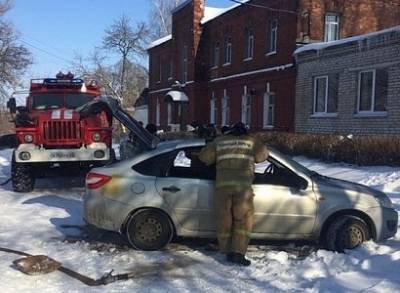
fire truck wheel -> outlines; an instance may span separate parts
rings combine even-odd
[[[11,169],[11,174],[13,189],[16,192],[28,192],[32,191],[34,187],[35,179],[32,172],[31,167],[29,164],[23,164],[15,162],[13,158]]]

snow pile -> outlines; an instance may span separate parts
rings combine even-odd
[[[0,246],[22,250],[34,254],[45,254],[59,261],[65,266],[96,279],[112,269],[117,273],[134,272],[136,277],[131,280],[114,283],[104,287],[90,288],[58,271],[47,275],[27,276],[11,267],[11,262],[20,256],[0,252],[0,292],[168,292],[288,292],[400,292],[400,233],[383,244],[377,244],[371,241],[361,247],[346,254],[340,254],[319,250],[306,257],[298,257],[293,253],[271,249],[263,244],[252,244],[249,248],[248,256],[253,262],[252,266],[245,268],[227,265],[223,256],[213,251],[193,248],[169,249],[164,251],[148,252],[136,251],[117,241],[118,234],[98,231],[99,237],[108,233],[107,241],[70,241],[72,237],[86,232],[74,226],[82,226],[82,197],[85,190],[72,179],[60,179],[56,180],[39,180],[39,188],[30,194],[19,194],[12,192],[10,184],[0,187]],[[400,168],[380,167],[359,167],[343,164],[324,164],[317,161],[300,157],[296,159],[304,165],[325,175],[363,183],[386,192],[390,195],[397,209],[400,210]],[[0,183],[10,176],[9,161],[11,150],[0,151]],[[186,159],[181,156],[178,160],[184,163]],[[72,182],[77,187],[70,187]]]

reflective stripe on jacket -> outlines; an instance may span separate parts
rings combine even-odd
[[[259,142],[249,135],[236,136],[230,135],[226,135],[217,138],[201,150],[199,157],[199,159],[208,165],[216,163],[217,174],[216,179],[216,187],[237,186],[246,188],[251,187],[254,177],[255,163],[261,162],[266,160],[268,156],[268,151],[265,145]]]

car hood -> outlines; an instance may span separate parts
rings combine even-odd
[[[313,176],[314,188],[317,192],[321,193],[321,195],[329,199],[342,201],[343,202],[349,202],[355,205],[370,207],[377,206],[383,201],[390,201],[386,194],[382,192],[361,184],[333,178],[320,175]]]
[[[123,110],[118,101],[119,100],[109,97],[99,97],[76,109],[82,117],[86,117],[90,115],[96,114],[102,111],[105,111],[110,120],[114,117],[129,130],[134,133],[137,139],[149,150],[156,148],[160,139],[150,133],[136,120],[125,111]]]

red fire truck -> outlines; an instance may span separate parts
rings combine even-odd
[[[17,147],[13,154],[11,170],[11,178],[14,191],[21,192],[28,192],[33,190],[36,178],[43,177],[53,174],[58,170],[66,171],[74,167],[76,171],[95,165],[104,165],[115,157],[111,146],[112,136],[112,117],[105,111],[99,111],[93,115],[81,115],[78,110],[83,105],[100,96],[100,85],[95,81],[85,82],[81,79],[74,78],[71,73],[65,74],[60,73],[54,78],[35,79],[31,80],[29,94],[26,100],[26,106],[16,107],[15,98],[11,98],[8,103],[11,113],[15,114],[14,118],[17,142]]]

